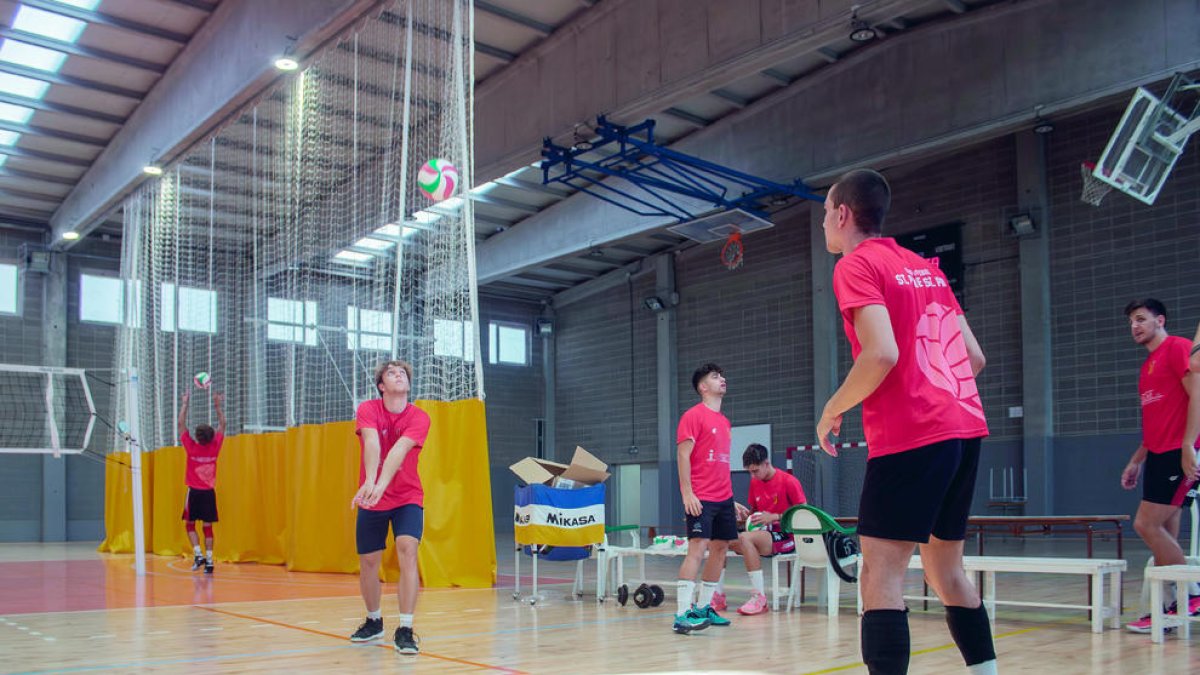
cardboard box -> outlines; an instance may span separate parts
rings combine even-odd
[[[567,489],[590,486],[604,482],[611,475],[607,471],[607,465],[581,447],[577,447],[570,465],[529,457],[525,458],[510,466],[510,470],[527,485],[542,484]]]

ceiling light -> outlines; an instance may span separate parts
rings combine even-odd
[[[20,124],[26,124],[35,112],[32,108],[0,102],[0,120]]]
[[[0,46],[0,60],[39,70],[57,73],[68,56],[65,53],[21,42],[8,38]]]
[[[80,239],[80,234],[75,231],[66,231],[62,233],[61,238],[68,241],[72,241]]]
[[[1033,132],[1037,134],[1048,134],[1054,131],[1054,125],[1047,121],[1039,119],[1033,128]]]
[[[101,0],[52,0],[55,2],[91,11],[95,9],[99,4]]]
[[[412,217],[412,220],[420,224],[431,224],[436,222],[441,219],[441,215],[422,210],[414,213]]]
[[[0,72],[0,92],[31,99],[41,99],[49,87],[49,83],[22,76]]]
[[[7,130],[0,130],[0,145],[9,146],[14,145],[21,135],[19,133]]]
[[[355,247],[381,251],[387,250],[393,246],[394,242],[368,237],[364,237],[354,243]]]
[[[852,31],[849,36],[850,41],[861,43],[872,41],[878,37],[877,32],[866,22],[857,17],[857,8],[852,8],[851,23]]]
[[[159,176],[163,174],[163,169],[155,164],[150,164],[143,167],[143,172],[148,175],[153,176]]]
[[[12,28],[62,42],[75,43],[86,26],[85,22],[77,19],[19,4],[19,8],[12,24]]]
[[[352,251],[339,251],[334,257],[335,260],[346,262],[360,263],[369,261],[373,259],[373,256],[363,253]]]
[[[286,56],[278,58],[274,61],[274,65],[278,70],[285,71],[296,71],[299,67],[299,63],[294,59]]]
[[[396,237],[400,236],[400,227],[395,224],[387,224],[373,231],[377,234],[390,237]]]
[[[405,226],[402,231],[403,237],[410,237],[418,233],[420,230],[416,228]]]

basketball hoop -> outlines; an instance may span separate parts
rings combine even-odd
[[[1081,196],[1081,201],[1095,206],[1099,206],[1103,200],[1112,189],[1112,186],[1096,177],[1094,174],[1096,166],[1093,162],[1083,162],[1081,165],[1081,175],[1083,184]]]
[[[733,232],[727,239],[721,250],[720,256],[721,262],[727,269],[731,271],[740,267],[743,261],[743,255],[744,249],[740,232]]]

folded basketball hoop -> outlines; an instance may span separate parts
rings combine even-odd
[[[1081,200],[1094,206],[1099,206],[1103,200],[1112,189],[1111,185],[1103,181],[1095,176],[1096,165],[1092,162],[1083,162],[1081,165],[1081,175],[1083,184],[1081,196]]]
[[[735,232],[729,236],[721,250],[721,263],[729,270],[734,270],[742,265],[744,248],[740,233]]]

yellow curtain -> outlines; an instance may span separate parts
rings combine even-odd
[[[360,455],[353,421],[292,428],[280,433],[237,435],[226,440],[219,460],[216,487],[220,520],[215,532],[215,555],[222,562],[284,563],[291,570],[356,573],[359,565],[355,548],[355,516],[349,504],[358,486]],[[423,584],[428,587],[490,587],[496,580],[496,563],[487,450],[484,402],[473,399],[453,402],[415,401],[431,418],[431,430],[421,453],[419,468],[425,493],[425,529],[418,555]],[[182,448],[173,446],[143,454],[143,484],[145,493],[147,550],[160,555],[188,555],[191,551],[181,519],[186,492],[184,477],[186,458]],[[110,454],[106,471],[106,539],[99,545],[102,552],[133,552],[131,484],[127,452]],[[389,541],[383,567],[386,579],[393,582],[398,575],[393,542]]]

